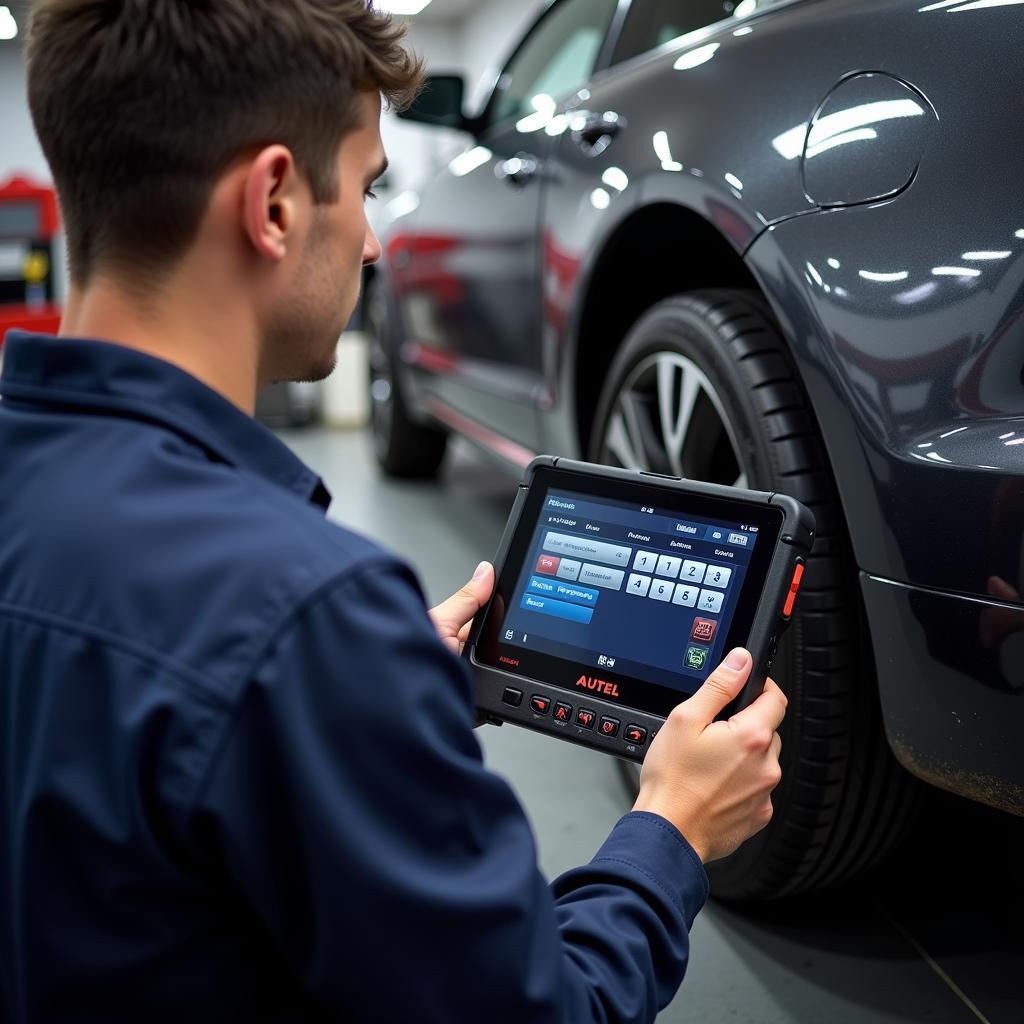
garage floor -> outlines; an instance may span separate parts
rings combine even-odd
[[[883,1024],[1024,1023],[1024,822],[958,800],[935,795],[915,836],[894,862],[853,886],[790,905],[744,911],[709,903],[695,924],[690,972],[675,1002],[658,1019],[665,1024]],[[457,445],[438,483],[393,483],[379,477],[367,439],[362,434],[315,430],[282,435],[325,480],[336,497],[331,516],[405,556],[417,569],[432,602],[451,594],[467,580],[480,559],[492,557],[512,499],[514,479]],[[630,802],[611,760],[519,729],[486,727],[479,732],[490,767],[512,781],[536,831],[543,869],[550,877],[589,858]]]

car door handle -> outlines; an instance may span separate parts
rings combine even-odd
[[[497,164],[494,170],[497,176],[511,185],[522,187],[535,177],[539,170],[539,161],[533,156],[523,153]]]
[[[624,127],[624,121],[615,111],[607,111],[603,113],[582,113],[572,123],[573,139],[587,155],[596,156],[605,150]]]

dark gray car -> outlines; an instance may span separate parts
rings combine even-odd
[[[515,50],[481,115],[464,116],[458,80],[437,79],[409,117],[467,131],[467,149],[416,195],[405,195],[383,240],[386,256],[367,279],[376,444],[383,468],[398,475],[435,472],[449,431],[463,434],[515,466],[546,452],[791,493],[814,509],[820,530],[793,629],[776,669],[792,700],[784,731],[784,777],[771,826],[712,872],[717,892],[735,898],[772,898],[849,877],[885,855],[911,819],[920,779],[1018,814],[1024,813],[1024,197],[1023,0],[741,0],[555,0]]]

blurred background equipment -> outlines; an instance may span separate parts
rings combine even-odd
[[[52,188],[24,177],[16,176],[0,185],[0,346],[7,330],[14,328],[53,333],[58,329],[61,313],[57,295],[55,270],[60,256],[56,254],[59,219],[56,195]]]

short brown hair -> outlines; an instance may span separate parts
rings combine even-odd
[[[318,203],[337,199],[336,158],[343,137],[359,125],[358,92],[377,88],[391,106],[404,106],[413,98],[422,78],[422,63],[401,45],[405,30],[364,0],[34,0],[28,43],[28,96],[35,127],[55,179],[64,214],[72,279],[84,284],[100,264],[156,272],[183,254],[193,240],[217,178],[232,162],[251,148],[279,142],[291,150]]]

